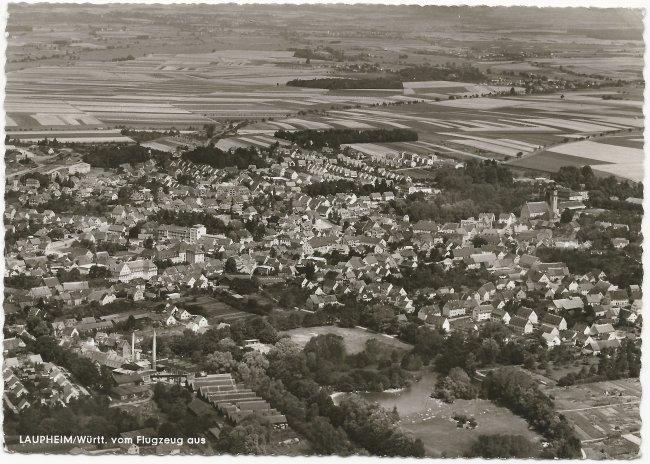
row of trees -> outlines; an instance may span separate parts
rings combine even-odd
[[[310,130],[291,131],[279,130],[275,132],[274,137],[290,141],[306,148],[318,148],[327,147],[338,148],[341,144],[364,143],[380,143],[399,142],[418,141],[418,136],[417,132],[407,129],[399,129],[376,129],[368,130],[346,129]]]

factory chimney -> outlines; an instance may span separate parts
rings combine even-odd
[[[134,362],[136,361],[135,348],[135,334],[136,333],[132,332],[131,352],[131,361]]]
[[[152,367],[155,372],[156,368],[156,332],[154,328],[153,334],[153,338],[152,355]]]
[[[554,188],[551,193],[551,208],[553,216],[558,214],[558,193],[557,189]]]

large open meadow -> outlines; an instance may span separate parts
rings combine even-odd
[[[410,350],[411,346],[397,339],[387,335],[377,333],[360,328],[345,328],[334,326],[323,326],[321,327],[314,327],[300,328],[281,332],[280,335],[287,335],[299,346],[304,347],[313,337],[326,334],[333,334],[343,337],[347,353],[354,354],[363,351],[368,340],[374,339],[393,348],[401,350]]]

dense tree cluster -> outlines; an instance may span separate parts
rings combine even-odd
[[[403,82],[414,81],[429,81],[436,80],[466,82],[485,82],[486,76],[478,68],[465,64],[459,66],[452,63],[443,66],[420,65],[405,67],[394,72]]]
[[[89,152],[83,156],[83,161],[90,164],[92,167],[109,168],[116,168],[123,164],[133,164],[142,163],[148,161],[156,151],[137,145],[115,145],[113,146],[92,146]],[[158,152],[161,155],[167,155],[162,152]]]
[[[53,337],[44,335],[29,343],[27,348],[33,352],[40,355],[45,362],[50,362],[68,369],[77,381],[88,387],[104,391],[108,391],[112,382],[111,377],[110,370],[106,368],[98,369],[93,362],[88,358],[80,356],[69,350],[62,348]]]
[[[397,142],[418,141],[418,136],[417,132],[407,129],[372,129],[368,130],[348,129],[306,130],[293,131],[279,130],[275,132],[274,137],[281,139],[288,140],[302,147],[315,149],[325,147],[337,148],[342,144],[365,143],[384,143]]]
[[[408,437],[395,425],[396,415],[385,411],[377,405],[370,405],[354,395],[339,406],[335,406],[327,391],[311,378],[314,363],[324,359],[318,353],[330,357],[333,363],[341,362],[346,356],[340,345],[340,339],[327,336],[321,336],[303,351],[288,339],[281,339],[269,353],[269,362],[268,375],[275,380],[264,382],[257,392],[286,414],[290,425],[309,439],[311,443],[315,443],[316,451],[325,454],[349,454],[354,447],[350,445],[348,438],[372,454],[394,456],[424,456],[423,442]]]
[[[197,416],[190,412],[187,406],[193,398],[192,394],[186,389],[177,384],[170,386],[160,383],[155,383],[153,390],[154,395],[153,398],[157,406],[168,420],[158,423],[157,418],[147,424],[157,429],[158,436],[162,438],[194,437],[198,437],[205,433],[207,429],[213,425],[213,417],[206,415]]]
[[[367,349],[359,354],[348,356],[342,337],[332,334],[314,336],[304,348],[308,373],[319,385],[328,385],[339,391],[382,391],[388,388],[398,388],[406,385],[410,377],[397,362],[401,357],[398,353],[393,354],[391,350],[383,349],[381,345],[376,343],[370,343]]]
[[[303,188],[303,190],[306,194],[313,197],[322,195],[323,196],[333,195],[338,193],[355,194],[359,196],[364,195],[368,195],[374,192],[390,192],[392,190],[384,180],[375,184],[362,184],[349,180],[341,179],[335,180],[311,183]]]
[[[127,136],[132,139],[139,143],[157,139],[168,136],[175,136],[180,134],[178,130],[161,131],[147,130],[149,131],[139,130],[135,130],[124,128],[120,130],[121,135]]]
[[[470,378],[464,370],[458,367],[451,369],[449,373],[446,377],[440,378],[436,384],[432,397],[440,399],[447,403],[453,403],[456,398],[465,399],[472,399],[476,397],[477,391],[472,383]]]
[[[594,207],[615,210],[626,210],[642,212],[642,206],[628,203],[624,201],[627,197],[643,198],[643,184],[626,181],[621,182],[611,175],[605,178],[596,176],[590,166],[579,167],[573,166],[563,166],[555,173],[551,175],[552,180],[566,187],[576,190],[589,190],[589,197],[588,204]]]
[[[465,457],[494,459],[499,458],[513,458],[528,459],[534,457],[538,454],[538,449],[536,445],[521,435],[511,435],[495,434],[493,435],[480,435],[475,443],[473,443],[470,449],[465,455]]]
[[[5,422],[4,426],[5,434],[9,436],[15,435],[74,436],[103,436],[107,438],[117,438],[120,433],[137,429],[139,425],[137,420],[131,415],[119,408],[109,408],[109,400],[105,397],[83,397],[79,399],[70,401],[66,406],[45,406],[36,401],[31,407],[21,411],[18,415],[11,414],[9,409],[5,409]]]
[[[420,439],[413,439],[405,435],[396,424],[399,417],[391,412],[387,411],[376,404],[363,401],[358,395],[352,395],[342,400],[339,406],[341,413],[344,418],[343,427],[352,440],[358,443],[374,455],[385,456],[414,457],[424,457],[424,445]]]
[[[339,78],[319,78],[310,80],[295,79],[287,82],[287,86],[311,88],[323,88],[331,90],[348,89],[402,89],[403,85],[400,80],[381,78],[361,78],[357,79]]]
[[[588,251],[539,247],[536,254],[543,262],[565,262],[572,274],[581,275],[591,272],[597,272],[604,271],[611,283],[617,285],[621,288],[625,288],[632,284],[640,285],[643,277],[643,269],[641,263],[629,258],[624,254],[619,251],[608,250],[601,254],[594,254]]]
[[[533,427],[552,443],[551,451],[556,458],[576,458],[580,456],[581,443],[575,431],[565,417],[555,411],[553,401],[538,388],[537,384],[530,376],[520,369],[506,367],[489,372],[481,385],[481,395],[510,409],[514,413],[525,418],[529,423]]]
[[[514,183],[511,171],[495,162],[487,160],[482,162],[470,160],[466,167],[461,169],[443,168],[436,171],[435,182],[442,189],[441,193],[432,198],[426,198],[424,194],[420,193],[409,195],[404,199],[390,201],[387,207],[387,212],[399,215],[408,215],[411,221],[432,220],[439,222],[459,222],[462,218],[475,217],[482,212],[488,211],[493,212],[497,215],[504,212],[518,211],[522,203],[522,198],[528,197],[532,192],[532,186]]]
[[[205,147],[198,147],[191,151],[187,152],[182,155],[183,159],[190,161],[196,164],[205,164],[215,168],[222,169],[228,167],[236,167],[239,169],[245,169],[252,165],[259,167],[265,167],[267,164],[256,148],[252,147],[245,148],[241,147],[228,151],[224,151],[212,145]]]

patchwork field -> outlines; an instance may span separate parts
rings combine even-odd
[[[633,453],[634,449],[638,449],[637,441],[641,423],[639,407],[641,395],[641,385],[638,379],[624,379],[613,381],[606,381],[568,387],[555,387],[545,389],[547,394],[552,395],[555,399],[556,408],[572,422],[585,446],[594,450],[604,449],[610,457],[615,457],[619,453]],[[621,437],[628,443],[622,447],[618,440],[608,441],[614,436]],[[594,457],[604,457],[595,453]]]

